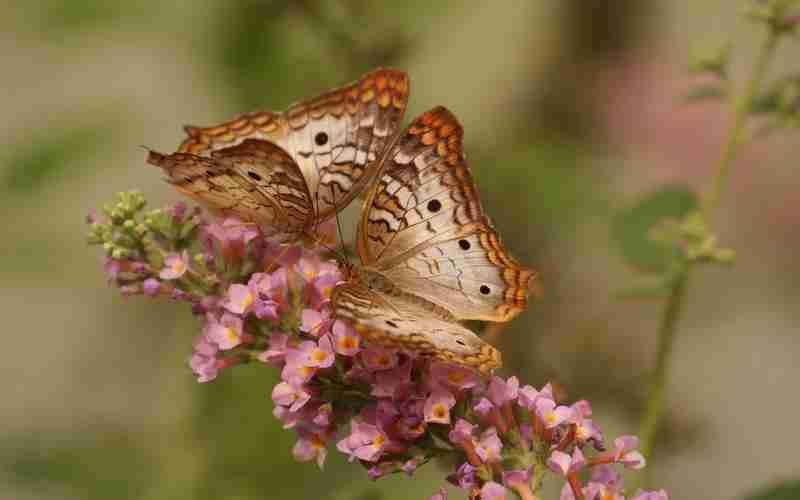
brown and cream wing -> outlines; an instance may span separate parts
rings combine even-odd
[[[501,366],[501,356],[499,351],[481,339],[474,333],[458,324],[436,316],[431,311],[420,306],[407,298],[393,296],[373,291],[357,283],[347,283],[338,285],[333,294],[333,303],[337,317],[351,320],[359,335],[368,342],[375,342],[383,346],[393,347],[422,356],[474,368],[486,374]]]
[[[232,146],[248,138],[268,139],[286,150],[299,166],[307,183],[319,218],[325,219],[344,207],[365,187],[376,170],[384,153],[397,134],[408,101],[409,83],[407,75],[399,70],[380,69],[368,73],[355,82],[292,106],[284,113],[262,112],[247,114],[215,127],[185,127],[189,137],[180,145],[180,151],[203,155],[208,151]]]
[[[445,108],[437,107],[416,119],[393,147],[371,193],[366,201],[359,229],[359,253],[364,265],[382,274],[401,290],[421,297],[448,310],[458,319],[475,319],[506,322],[525,309],[534,273],[518,264],[505,249],[482,208],[474,181],[465,160],[462,146],[463,130],[455,117]]]
[[[148,156],[148,162],[161,168],[167,176],[167,181],[174,185],[179,191],[206,206],[213,212],[225,216],[232,216],[244,221],[256,223],[272,234],[279,234],[289,237],[302,231],[313,222],[314,215],[312,202],[303,177],[296,163],[284,150],[272,143],[255,139],[249,139],[239,144],[213,152],[210,158],[186,153],[166,155],[151,151]]]

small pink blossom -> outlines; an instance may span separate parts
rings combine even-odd
[[[219,351],[218,346],[214,343],[210,342],[205,335],[201,335],[194,341],[194,352],[191,357],[189,363],[192,370],[197,376],[198,382],[203,383],[211,381],[215,379],[218,373],[217,359],[216,356]]]
[[[153,297],[157,296],[160,292],[161,286],[160,282],[154,278],[149,278],[143,281],[142,287],[143,293],[148,296]]]
[[[382,454],[388,442],[388,437],[379,429],[373,425],[353,420],[351,424],[351,434],[347,437],[337,443],[337,449],[342,452],[349,455],[351,461],[357,458],[369,462],[376,462]]]
[[[642,454],[635,449],[639,447],[639,439],[634,436],[622,436],[614,439],[614,460],[619,463],[623,464],[626,468],[637,469],[642,469],[645,465],[645,460]]]
[[[373,371],[386,370],[393,368],[398,364],[398,356],[396,351],[392,349],[386,348],[376,345],[369,345],[366,350],[361,351],[361,358],[364,362],[366,368]]]
[[[244,315],[248,313],[252,307],[255,300],[255,296],[248,286],[240,284],[233,284],[228,289],[226,297],[223,301],[223,307],[232,313],[240,315]]]
[[[456,389],[469,389],[477,386],[480,380],[479,376],[475,371],[462,366],[438,362],[431,363],[430,373],[432,380],[436,383]]]
[[[173,280],[181,278],[188,271],[188,253],[185,251],[180,254],[173,253],[166,256],[164,263],[164,268],[160,271],[159,276],[161,279],[168,280]]]
[[[276,405],[280,405],[288,408],[292,412],[296,412],[300,409],[310,400],[311,396],[306,390],[301,387],[294,386],[286,382],[279,382],[273,389],[272,394],[272,398]]]
[[[481,500],[505,500],[507,491],[503,486],[498,483],[491,481],[487,481],[483,486],[480,491],[480,495]]]
[[[519,389],[518,398],[518,402],[521,406],[530,410],[536,410],[536,402],[540,399],[545,399],[554,400],[551,384],[548,383],[543,387],[541,391],[537,391],[534,387],[527,385]]]
[[[285,361],[286,352],[289,338],[286,334],[278,332],[273,332],[270,336],[268,349],[258,355],[258,359],[263,362],[272,364],[273,366],[280,367]]]
[[[580,470],[587,464],[583,454],[580,449],[576,447],[572,456],[568,454],[558,450],[553,451],[547,461],[548,467],[554,472],[563,476],[574,473]]]
[[[301,321],[300,330],[303,332],[315,337],[318,337],[328,332],[331,326],[330,314],[326,311],[318,311],[320,310],[305,308],[301,314]]]
[[[429,423],[450,424],[450,409],[455,405],[456,401],[454,396],[450,392],[442,390],[435,390],[426,398],[424,409],[425,421]]]
[[[501,441],[498,436],[497,431],[494,427],[490,427],[483,432],[480,437],[475,448],[476,454],[486,463],[497,462],[501,460],[501,451],[503,446]]]
[[[322,469],[324,464],[327,453],[325,442],[318,434],[301,432],[301,436],[294,446],[292,452],[294,458],[301,462],[305,462],[315,460],[318,466]]]
[[[335,321],[333,325],[332,330],[334,341],[335,352],[344,356],[355,356],[360,350],[360,338],[352,327],[342,321]]]
[[[536,408],[536,413],[543,423],[546,429],[550,429],[556,427],[572,417],[573,411],[571,408],[564,406],[557,406],[553,400],[547,399],[538,399],[535,404]]]
[[[233,348],[242,343],[243,329],[243,319],[227,312],[218,320],[211,315],[206,326],[206,334],[209,340],[215,343],[222,350],[228,350]]]
[[[453,428],[449,433],[449,439],[452,443],[460,445],[465,442],[471,442],[473,438],[474,433],[477,426],[461,418],[459,418]]]
[[[494,405],[501,406],[507,402],[517,400],[518,392],[519,385],[517,377],[512,377],[505,381],[499,377],[493,376],[488,389],[488,397]]]

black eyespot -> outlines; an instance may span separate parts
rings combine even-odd
[[[469,250],[471,246],[470,242],[464,239],[460,239],[458,243],[461,249],[465,250]]]
[[[434,199],[429,201],[427,205],[427,209],[431,212],[438,212],[441,208],[441,203],[438,199]]]
[[[486,285],[482,285],[480,288],[480,292],[485,295],[487,295],[491,292],[490,288]]]
[[[214,175],[214,173],[210,170],[206,170],[206,172],[205,172],[207,177],[213,177]]]
[[[250,171],[248,171],[248,176],[253,179],[257,181],[261,181],[262,179],[262,177],[254,172]]]
[[[387,320],[386,319],[386,324],[394,328],[398,328],[398,327],[394,322]]]
[[[324,132],[320,132],[315,135],[315,142],[318,146],[322,146],[326,144],[328,141],[328,135]]]
[[[456,341],[457,344],[462,346],[466,346],[466,345],[462,340],[458,339]]]

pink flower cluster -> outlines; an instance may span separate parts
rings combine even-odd
[[[350,324],[334,318],[330,298],[332,290],[343,278],[339,265],[319,253],[297,246],[283,246],[265,239],[256,228],[232,219],[209,223],[180,205],[171,209],[152,211],[141,217],[138,199],[129,194],[116,208],[107,210],[108,221],[92,217],[90,241],[103,246],[107,253],[106,267],[112,281],[126,294],[169,297],[190,303],[202,323],[189,363],[199,382],[211,382],[224,370],[246,362],[260,362],[280,369],[281,379],[272,390],[275,417],[299,436],[292,452],[297,461],[315,461],[321,468],[331,446],[363,466],[372,480],[397,471],[411,475],[420,466],[439,456],[451,456],[459,464],[448,480],[475,498],[494,499],[505,498],[510,489],[525,498],[537,491],[546,472],[564,479],[563,499],[624,499],[621,480],[611,466],[616,464],[634,469],[645,466],[634,437],[617,438],[612,449],[605,448],[603,435],[593,421],[590,404],[583,400],[566,407],[558,402],[548,384],[540,390],[528,385],[520,387],[516,377],[485,379],[475,371],[377,345],[364,344]],[[631,498],[642,500],[666,498],[666,492],[640,493]],[[578,475],[591,469],[591,478],[583,485]],[[445,498],[444,488],[434,498]]]

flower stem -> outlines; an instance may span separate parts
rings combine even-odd
[[[664,409],[665,389],[669,376],[669,370],[677,324],[681,314],[685,300],[688,280],[694,263],[688,260],[683,263],[673,279],[658,331],[658,345],[655,365],[644,413],[641,420],[639,434],[641,441],[640,449],[646,459],[650,460],[655,446],[655,438]],[[717,206],[744,135],[746,121],[766,75],[767,69],[782,32],[771,25],[768,34],[761,46],[750,77],[742,93],[734,98],[732,94],[733,121],[729,130],[727,139],[723,145],[716,171],[704,199],[703,214],[706,224],[710,225],[713,213]]]
[[[704,213],[707,223],[711,222],[713,212],[717,206],[743,137],[746,122],[751,110],[752,104],[757,95],[766,74],[768,66],[781,35],[781,31],[771,27],[766,38],[763,42],[753,68],[752,74],[743,92],[732,101],[733,113],[733,122],[729,130],[727,139],[723,146],[716,172],[704,200]]]
[[[673,350],[674,340],[678,322],[684,303],[691,264],[686,263],[678,272],[672,284],[670,295],[667,301],[658,334],[658,343],[656,363],[652,377],[644,414],[641,420],[639,434],[641,442],[640,451],[649,461],[654,446],[655,436],[661,416],[663,412],[665,389],[668,378],[670,361]]]

